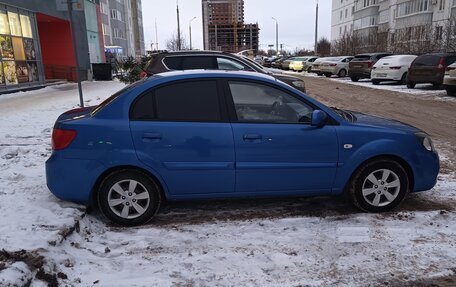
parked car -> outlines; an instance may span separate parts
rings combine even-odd
[[[353,59],[353,56],[339,56],[341,57],[336,57],[328,58],[320,64],[320,71],[327,77],[331,77],[332,75],[336,75],[341,78],[346,77],[348,69],[349,62]]]
[[[289,65],[289,69],[297,72],[301,72],[303,69],[303,62],[307,60],[309,58],[305,56],[301,56],[303,57],[294,57],[292,61],[291,61]]]
[[[320,76],[324,74],[321,72],[321,64],[330,57],[320,57],[322,58],[317,58],[312,64],[310,70],[311,73],[314,73]]]
[[[303,62],[303,66],[302,70],[308,72],[306,73],[311,73],[312,66],[315,61],[320,57],[316,56],[308,56],[306,61]]]
[[[436,54],[427,54],[419,56],[413,61],[408,72],[407,81],[407,88],[414,88],[417,83],[430,83],[435,86],[439,86],[443,84],[443,79],[447,66],[451,64],[456,61],[456,54],[434,53]]]
[[[282,56],[277,59],[276,59],[271,63],[271,67],[277,69],[281,69],[282,67],[282,65],[283,61],[284,61],[290,57],[287,56]]]
[[[263,61],[263,66],[267,68],[271,68],[272,66],[272,62],[277,58],[276,56],[272,56],[272,57],[265,58]]]
[[[414,55],[393,55],[381,58],[372,68],[371,75],[372,84],[377,85],[383,81],[396,81],[406,85],[407,74],[412,62],[418,57]]]
[[[290,66],[291,62],[295,60],[298,57],[291,57],[287,59],[282,62],[282,67],[280,67],[284,70],[290,70]]]
[[[159,73],[175,70],[192,70],[196,69],[229,70],[233,70],[252,71],[265,74],[269,74],[280,80],[305,93],[306,92],[304,80],[290,75],[278,74],[282,72],[282,71],[277,70],[277,72],[261,66],[259,64],[245,56],[215,51],[181,51],[177,52],[165,52],[154,54],[149,62],[146,66],[144,76],[150,76]]]
[[[456,96],[456,62],[447,67],[444,77],[443,84],[447,93],[448,96]]]
[[[118,92],[94,108],[84,108],[66,112],[57,119],[52,134],[52,153],[46,164],[47,185],[52,193],[60,199],[89,205],[95,203],[107,218],[118,224],[131,226],[147,223],[156,213],[164,201],[251,197],[331,195],[347,194],[355,206],[367,212],[381,212],[390,210],[399,205],[407,193],[431,189],[435,185],[439,169],[439,159],[429,136],[417,128],[391,120],[328,107],[268,75],[257,73],[233,71],[180,71],[160,74],[135,83]]]
[[[356,82],[360,79],[366,78],[370,78],[372,68],[377,61],[381,58],[392,55],[389,53],[372,53],[368,54],[360,54],[355,56],[349,64],[349,69],[348,74],[352,81]]]

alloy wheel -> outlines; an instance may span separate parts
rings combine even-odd
[[[133,219],[139,217],[144,214],[147,210],[149,206],[150,202],[150,197],[149,193],[145,187],[139,182],[135,180],[131,179],[117,181],[110,189],[108,193],[108,203],[109,207],[113,213],[122,218],[127,219]]]
[[[399,177],[396,173],[391,170],[387,169],[380,169],[374,171],[367,176],[364,181],[362,187],[362,194],[366,202],[373,206],[377,207],[381,207],[386,206],[393,202],[399,194],[401,186],[401,183]]]

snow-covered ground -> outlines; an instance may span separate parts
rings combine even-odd
[[[456,102],[456,97],[449,97],[444,89],[434,87],[432,84],[417,84],[414,89],[410,89],[405,85],[395,82],[383,82],[378,85],[373,85],[370,79],[362,79],[357,82],[353,82],[349,77],[341,78],[334,76],[326,79],[333,81],[352,85],[365,87],[375,89],[397,92],[403,93],[416,96],[422,98],[428,98],[433,100],[444,101],[451,101]],[[299,75],[305,77],[312,77],[327,78],[324,76],[319,76],[313,73],[309,73],[305,72],[300,73],[289,71],[288,70],[287,74],[295,75]]]
[[[379,286],[416,286],[415,282],[450,282],[450,286],[456,286],[456,215],[455,211],[456,181],[454,174],[442,174],[436,187],[431,191],[410,195],[398,210],[384,214],[363,214],[353,209],[337,198],[250,200],[180,203],[166,206],[150,225],[128,229],[109,225],[97,211],[87,215],[84,207],[60,201],[49,192],[45,184],[44,163],[50,154],[50,136],[53,124],[59,114],[76,106],[79,101],[76,85],[68,84],[20,94],[0,96],[0,286],[47,286],[43,283],[73,286]],[[96,104],[124,86],[118,82],[86,82],[84,87],[87,104]],[[455,155],[446,155],[443,160],[450,160]]]

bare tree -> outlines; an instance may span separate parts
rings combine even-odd
[[[178,49],[178,38],[176,33],[172,35],[172,36],[168,41],[167,39],[166,46],[167,50],[172,51],[177,51]],[[181,38],[180,36],[181,42],[181,50],[188,50],[189,48],[189,46],[184,36],[181,33]]]
[[[329,40],[327,38],[323,37],[317,42],[316,52],[318,55],[323,56],[327,56],[331,54],[331,44]]]

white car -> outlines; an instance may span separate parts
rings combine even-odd
[[[456,96],[456,62],[447,67],[446,70],[443,81],[443,84],[447,92],[448,97],[449,96]]]
[[[382,81],[397,81],[405,85],[408,69],[410,68],[411,64],[417,56],[413,55],[393,55],[384,57],[377,61],[373,67],[371,73],[371,80],[374,85],[378,85]]]
[[[320,65],[320,70],[322,74],[323,74],[327,77],[331,77],[333,75],[337,75],[342,78],[347,76],[349,62],[353,59],[353,56],[338,56],[340,57],[336,57],[326,58]]]

